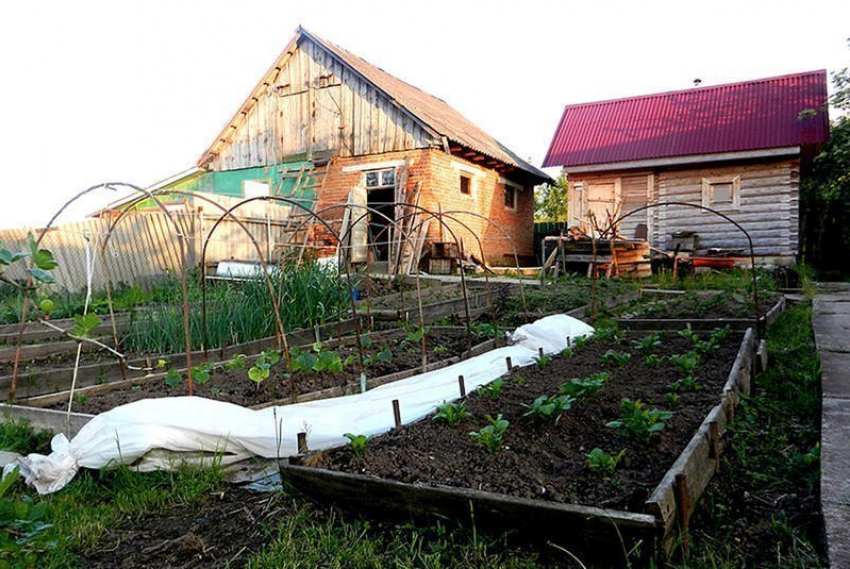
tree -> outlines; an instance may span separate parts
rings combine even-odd
[[[562,222],[567,221],[568,207],[568,184],[566,176],[562,175],[554,184],[546,184],[535,189],[534,202],[534,219],[538,222]]]
[[[830,139],[813,160],[811,171],[801,182],[802,250],[804,261],[811,264],[823,277],[850,277],[850,117],[845,113],[850,113],[850,70],[845,68],[832,74],[832,80],[835,92],[830,101],[831,105],[842,114],[832,122]]]

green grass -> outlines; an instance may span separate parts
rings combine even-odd
[[[730,431],[729,448],[720,472],[701,501],[691,531],[694,544],[689,561],[680,563],[682,567],[739,567],[743,566],[816,567],[824,565],[820,550],[820,528],[818,508],[820,414],[819,363],[810,328],[811,310],[808,305],[792,305],[769,330],[767,340],[770,359],[768,370],[755,379],[753,394],[742,402]]]
[[[657,273],[647,280],[645,284],[650,284],[662,289],[690,290],[721,290],[725,291],[740,290],[752,290],[752,275],[749,270],[734,269],[725,271],[713,271],[685,274],[674,279],[671,270]],[[756,282],[760,292],[775,291],[778,285],[769,270],[756,269]]]

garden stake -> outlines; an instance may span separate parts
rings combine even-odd
[[[305,454],[308,452],[307,437],[307,432],[298,432],[297,435],[297,448],[298,454]]]
[[[366,376],[365,372],[361,372],[360,377],[360,381],[361,393],[365,393],[367,389],[367,383]]]
[[[542,347],[539,347],[538,350],[539,358],[543,358],[544,356],[544,351]]]
[[[689,537],[688,533],[689,523],[692,508],[691,507],[687,479],[684,473],[677,473],[675,477],[675,489],[680,519],[680,525],[682,533],[682,541],[683,553],[686,558],[689,556]]]
[[[396,428],[400,428],[402,424],[401,420],[401,416],[399,400],[396,399],[392,401],[395,425]]]
[[[510,356],[506,357],[506,363],[507,369],[509,372],[512,371],[513,366],[512,365],[512,361]]]
[[[715,474],[720,471],[721,440],[721,437],[718,423],[715,421],[709,422],[709,429],[710,455],[715,461]]]
[[[566,338],[566,343],[568,350],[571,346],[571,338],[572,337],[568,336]]]
[[[459,385],[460,397],[463,398],[466,396],[466,392],[464,376],[463,375],[459,375],[458,380]]]

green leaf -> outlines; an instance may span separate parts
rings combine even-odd
[[[261,369],[257,367],[251,367],[248,372],[248,376],[250,380],[258,384],[262,382],[269,377],[270,373],[268,369]]]
[[[6,249],[0,249],[0,264],[5,265],[10,265],[21,259],[28,257],[30,254],[26,252],[22,253],[12,253]]]
[[[303,352],[297,359],[298,364],[301,369],[306,371],[309,370],[313,370],[317,363],[318,359],[313,353],[309,352]]]
[[[43,313],[48,314],[55,309],[55,305],[53,301],[48,298],[40,300],[39,307]]]
[[[377,354],[378,361],[385,363],[391,363],[393,356],[392,352],[389,348],[385,348]]]
[[[43,249],[38,249],[32,256],[34,265],[40,269],[47,271],[57,268],[58,264],[55,260],[53,255],[49,250]]]
[[[36,268],[29,268],[25,270],[34,278],[40,282],[50,284],[55,282],[55,278],[42,269]]]
[[[165,383],[168,388],[174,388],[182,382],[182,377],[180,373],[175,370],[169,370],[166,374],[165,379]]]
[[[74,316],[74,326],[72,332],[79,337],[88,337],[91,331],[98,327],[101,322],[100,318],[94,313],[86,313],[88,314]]]

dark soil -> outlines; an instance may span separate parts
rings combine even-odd
[[[754,318],[756,313],[752,297],[749,293],[727,291],[714,294],[703,294],[687,293],[668,300],[645,299],[639,299],[626,308],[623,317],[628,318],[676,319],[690,318],[711,319],[742,318]],[[759,296],[759,316],[763,316],[778,303],[782,296],[781,294],[771,294],[766,296]]]
[[[535,366],[513,371],[496,400],[478,392],[468,395],[465,406],[472,415],[453,428],[428,418],[371,440],[364,459],[356,457],[348,446],[321,454],[318,466],[414,483],[427,483],[477,489],[523,497],[637,511],[687,444],[711,408],[718,403],[741,340],[741,334],[731,334],[713,355],[704,357],[696,373],[701,391],[679,390],[676,403],[668,402],[669,386],[680,378],[676,368],[667,361],[656,367],[649,367],[629,342],[642,334],[610,342],[592,342],[571,356],[556,356],[542,370]],[[599,357],[611,348],[632,354],[631,362],[620,368],[609,368],[610,378],[602,390],[575,404],[554,423],[523,415],[537,396],[557,394],[560,385],[571,378],[583,378],[604,368]],[[621,398],[640,399],[651,407],[675,412],[664,430],[648,443],[637,442],[604,425],[620,417]],[[500,414],[510,421],[503,450],[490,455],[468,434],[487,425],[486,416]],[[627,449],[614,476],[605,478],[588,467],[586,454],[597,447],[611,454]],[[658,353],[677,354],[690,352],[692,342],[672,333],[665,337]]]
[[[353,355],[355,359],[340,372],[335,373],[328,371],[296,374],[296,386],[300,395],[333,387],[340,387],[358,382],[362,370],[371,379],[406,370],[414,369],[421,365],[421,348],[419,343],[412,343],[397,337],[385,340],[375,340],[371,348],[363,350],[365,357],[376,354],[385,348],[390,348],[393,354],[391,362],[376,362],[362,367],[357,360],[357,350],[352,346],[340,346],[334,350],[344,360]],[[290,382],[286,375],[287,369],[283,357],[271,370],[270,377],[258,385],[247,377],[249,363],[242,369],[226,370],[222,368],[212,372],[209,381],[202,385],[194,382],[194,395],[212,398],[244,406],[252,406],[290,397],[292,393]],[[156,398],[187,394],[185,380],[179,385],[170,389],[162,379],[136,386],[79,397],[73,407],[76,412],[95,414],[103,412],[123,404],[147,398]],[[439,330],[430,332],[426,338],[427,358],[429,363],[461,355],[468,347],[466,331]],[[48,408],[63,409],[67,407],[67,402],[52,405]],[[483,340],[472,339],[473,346]]]
[[[101,568],[136,567],[243,567],[251,554],[261,549],[280,516],[290,515],[291,503],[281,493],[261,494],[237,488],[228,488],[198,504],[175,505],[168,514],[149,514],[137,519],[131,519],[108,531],[101,539],[98,548],[81,555],[81,566]]]

